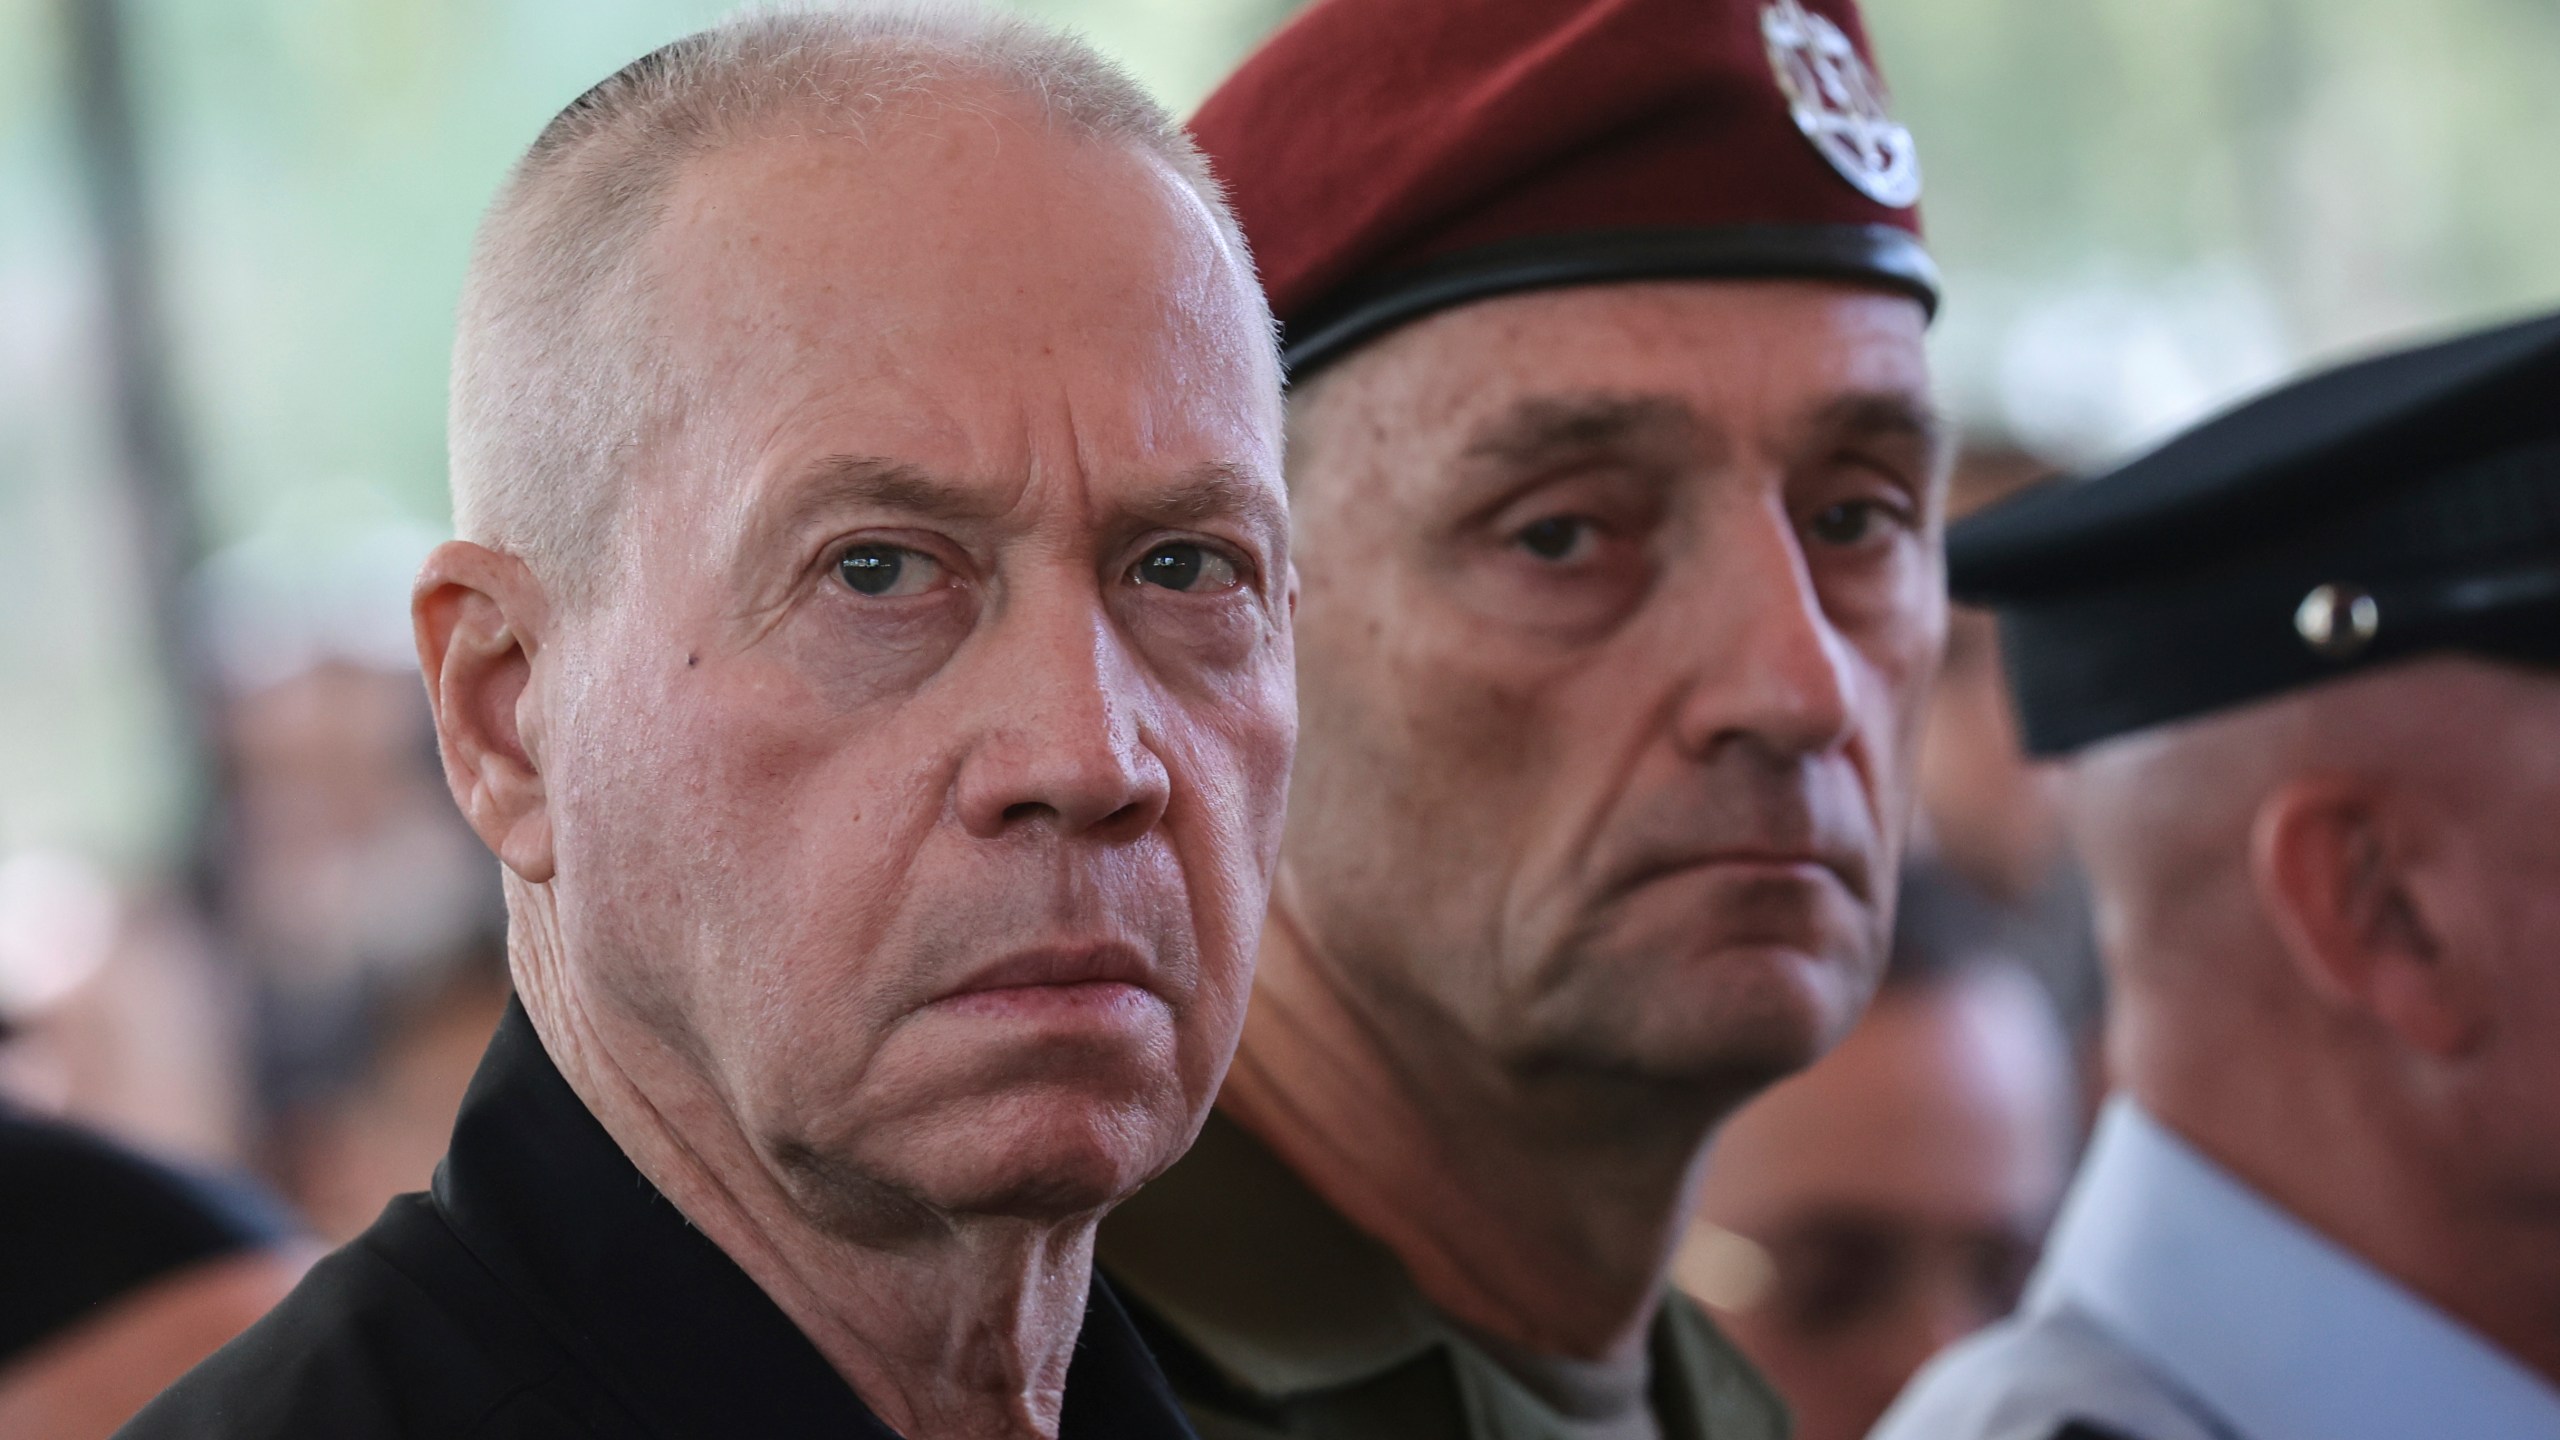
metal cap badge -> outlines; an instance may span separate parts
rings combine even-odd
[[[1775,0],[1762,11],[1761,29],[1771,64],[1796,126],[1844,179],[1875,202],[1895,208],[1911,207],[1921,198],[1922,182],[1913,138],[1907,127],[1892,119],[1874,75],[1848,36],[1829,18],[1807,11],[1799,0]]]
[[[2331,660],[2349,660],[2358,656],[2374,641],[2381,619],[2377,601],[2369,592],[2351,584],[2325,583],[2312,589],[2298,605],[2294,617],[2295,631],[2313,652]]]

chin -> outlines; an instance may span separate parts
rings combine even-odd
[[[1213,1079],[1189,1073],[1196,1046],[1169,1008],[1148,998],[1143,1004],[1090,1007],[937,1007],[896,1028],[883,1045],[834,1078],[809,1065],[770,1096],[761,1126],[768,1152],[782,1157],[800,1202],[848,1234],[898,1211],[1058,1220],[1106,1210],[1178,1158],[1206,1110]]]
[[[1686,896],[1674,890],[1661,898],[1686,902],[1674,925],[1666,913],[1640,917],[1656,922],[1626,934],[1611,950],[1643,982],[1646,1017],[1666,1031],[1665,1041],[1757,1059],[1790,1072],[1816,1060],[1843,1036],[1864,1008],[1883,966],[1889,938],[1878,914],[1825,873],[1809,883],[1776,883],[1744,877],[1725,883],[1710,871],[1709,882]]]
[[[1659,1028],[1645,1037],[1665,1061],[1720,1073],[1753,1075],[1766,1084],[1805,1068],[1826,1053],[1854,1022],[1861,1004],[1838,959],[1797,950],[1772,948],[1719,954],[1715,980],[1655,1010]]]
[[[1706,1006],[1665,1006],[1666,1023],[1654,1040],[1665,1056],[1681,1055],[1700,1068],[1757,1078],[1764,1085],[1802,1070],[1826,1054],[1856,1020],[1864,987],[1850,984],[1839,959],[1786,948],[1718,956],[1725,971],[1708,991],[1714,1003]]]
[[[1583,951],[1574,958],[1571,982],[1541,999],[1539,1031],[1548,1057],[1668,1083],[1755,1089],[1807,1067],[1831,1048],[1856,1020],[1871,989],[1875,963],[1862,946],[1765,939],[1740,939],[1675,946]]]
[[[952,1116],[905,1159],[913,1194],[946,1212],[1058,1221],[1108,1210],[1172,1163],[1190,1139],[1192,1116],[1135,1096],[1094,1094],[1070,1086],[1012,1094]]]
[[[785,1127],[796,1139],[771,1148],[792,1157],[793,1187],[813,1210],[831,1214],[830,1228],[859,1230],[882,1204],[931,1212],[1055,1221],[1105,1211],[1178,1158],[1205,1112],[1207,1097],[1193,1098],[1163,1055],[1117,1047],[1030,1045],[984,1053],[938,1054],[930,1064],[875,1068],[821,1115],[805,1114]]]

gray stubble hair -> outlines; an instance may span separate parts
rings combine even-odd
[[[610,537],[627,481],[684,404],[682,386],[654,344],[642,250],[683,167],[706,154],[782,134],[867,136],[873,126],[972,91],[1017,97],[1055,129],[1077,138],[1125,145],[1166,165],[1204,204],[1251,287],[1250,253],[1207,163],[1177,122],[1125,72],[1076,37],[963,0],[896,0],[880,3],[754,11],[672,43],[626,66],[560,111],[510,171],[478,230],[459,309],[448,415],[449,474],[457,535],[521,557],[561,604],[578,605],[592,590],[590,555]]]

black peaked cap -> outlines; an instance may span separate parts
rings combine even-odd
[[[1948,537],[1949,582],[1956,598],[2000,611],[2003,645],[2029,749],[2047,756],[2407,657],[2450,650],[2539,664],[2560,664],[2560,313],[2348,365],[2289,384],[2195,427],[2149,454],[2090,480],[2052,482],[1953,526]]]

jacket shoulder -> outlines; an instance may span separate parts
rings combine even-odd
[[[178,1381],[117,1434],[117,1440],[269,1440],[318,1435],[356,1440],[397,1435],[405,1440],[513,1440],[616,1433],[580,1412],[579,1387],[562,1385],[568,1358],[450,1232],[425,1195],[398,1198],[367,1233],[322,1260],[272,1312]]]
[[[2230,1440],[2227,1432],[2196,1402],[2086,1314],[2066,1306],[2010,1319],[1963,1343],[1924,1368],[1879,1425],[1870,1440],[2139,1440]]]
[[[1784,1440],[1790,1430],[1786,1409],[1778,1393],[1696,1302],[1674,1288],[1666,1296],[1654,1338],[1658,1405],[1671,1412],[1664,1415],[1666,1436],[1696,1435],[1711,1440]]]

